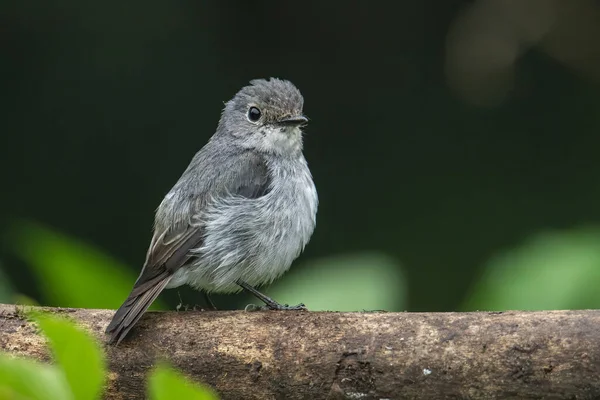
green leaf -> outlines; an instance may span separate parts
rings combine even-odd
[[[39,285],[44,297],[44,303],[68,307],[91,308],[106,308],[113,309],[119,307],[131,290],[136,277],[129,272],[129,268],[93,247],[78,240],[59,233],[35,223],[22,221],[12,227],[9,233],[15,253],[33,268],[41,284]]]
[[[65,319],[43,314],[34,317],[48,339],[57,364],[62,369],[73,394],[77,400],[91,400],[99,398],[105,378],[106,368],[102,350],[93,338],[87,333],[78,328],[71,322]]]
[[[29,400],[70,400],[74,399],[69,389],[63,373],[56,367],[21,358],[15,358],[6,354],[0,353],[0,399]]]
[[[376,310],[400,311],[405,309],[407,298],[407,289],[401,266],[393,259],[381,253],[363,253],[351,255],[344,255],[311,261],[293,267],[293,273],[277,282],[268,288],[269,295],[279,302],[294,305],[302,302],[312,311],[324,310],[345,311]]]
[[[187,379],[181,374],[173,370],[169,367],[165,365],[158,365],[151,373],[148,380],[149,399],[154,400],[168,400],[175,399],[198,400],[217,400],[218,396],[210,389],[193,383]]]
[[[600,307],[600,292],[597,287],[600,280],[600,228],[582,228],[566,231],[541,233],[531,238],[521,246],[493,257],[485,267],[483,275],[474,287],[463,308],[465,310],[508,310],[512,309],[527,310],[596,308]]]

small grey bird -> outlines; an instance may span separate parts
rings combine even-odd
[[[303,250],[315,229],[318,200],[315,185],[303,154],[302,127],[308,120],[303,114],[303,97],[295,86],[289,81],[272,78],[268,80],[253,80],[226,103],[215,134],[195,156],[179,180],[163,199],[156,212],[154,231],[143,268],[129,296],[114,316],[106,331],[110,336],[109,343],[120,342],[164,288],[174,288],[186,284],[207,294],[212,293],[231,293],[246,290],[265,302],[267,309],[290,310],[304,309],[304,305],[293,306],[281,305],[258,291],[255,286],[269,283],[282,275]]]

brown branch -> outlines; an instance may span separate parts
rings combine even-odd
[[[144,377],[158,358],[164,357],[192,378],[215,387],[224,399],[539,399],[600,399],[600,311],[570,311],[479,313],[359,313],[291,312],[148,312],[120,347],[106,346],[110,369],[107,399],[144,399]],[[25,321],[13,305],[0,305],[0,350],[48,361],[47,349],[31,323]],[[114,312],[105,310],[47,308],[51,312],[68,314],[104,342],[103,330]]]

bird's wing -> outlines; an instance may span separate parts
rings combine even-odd
[[[111,335],[109,342],[118,344],[129,331],[169,282],[175,272],[189,261],[194,255],[189,251],[201,247],[204,237],[204,232],[202,224],[189,221],[173,225],[163,232],[156,230],[152,239],[144,266],[129,296],[123,304],[117,311],[105,331]],[[217,195],[229,195],[242,196],[248,198],[258,198],[268,193],[270,186],[269,172],[263,159],[253,154],[246,154],[238,157],[235,163],[223,162],[219,168],[225,168],[222,175],[225,179],[215,182],[215,187],[209,188]],[[199,192],[198,196],[207,195]],[[196,214],[201,214],[201,208]],[[200,208],[204,205],[200,201]]]

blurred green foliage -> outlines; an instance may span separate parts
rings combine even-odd
[[[31,360],[18,358],[13,358],[7,354],[0,353],[0,399],[35,400],[55,399],[66,400],[75,400],[68,386],[63,372],[54,366],[40,363]]]
[[[305,302],[308,308],[315,311],[324,310],[344,311],[375,310],[401,311],[406,307],[407,293],[406,281],[400,264],[386,255],[378,253],[359,253],[313,260],[295,267],[293,276],[276,282],[269,290],[269,294],[282,303],[294,304],[300,301]]]
[[[463,310],[504,310],[514,309],[527,310],[595,308],[600,307],[600,291],[598,287],[600,280],[600,227],[587,227],[578,229],[540,233],[526,240],[522,246],[504,252],[492,258],[484,268],[482,277],[476,282],[471,295],[467,298]]]
[[[39,281],[45,305],[68,307],[99,308],[118,308],[129,294],[136,277],[130,273],[131,269],[90,245],[34,222],[28,221],[21,221],[12,225],[7,237],[11,238],[11,247],[17,255],[31,267]],[[153,308],[160,308],[160,301],[158,301]]]
[[[60,317],[52,316],[48,314],[28,313],[37,323],[49,341],[50,348],[56,361],[53,366],[34,361],[0,353],[0,399],[29,400],[92,400],[101,398],[107,372],[106,365],[101,347],[88,333],[76,327],[74,323]],[[192,383],[181,375],[164,365],[160,365],[151,372],[148,383],[148,390],[151,400],[183,399],[214,400],[218,397],[212,390]]]
[[[74,399],[91,400],[98,398],[105,379],[106,365],[102,351],[90,336],[66,321],[41,315],[36,318],[39,326],[49,341],[55,357],[56,364],[63,372]]]
[[[166,400],[175,399],[198,400],[216,400],[218,397],[214,392],[206,387],[200,387],[192,383],[181,374],[164,364],[159,364],[149,376],[148,385],[149,400]]]

